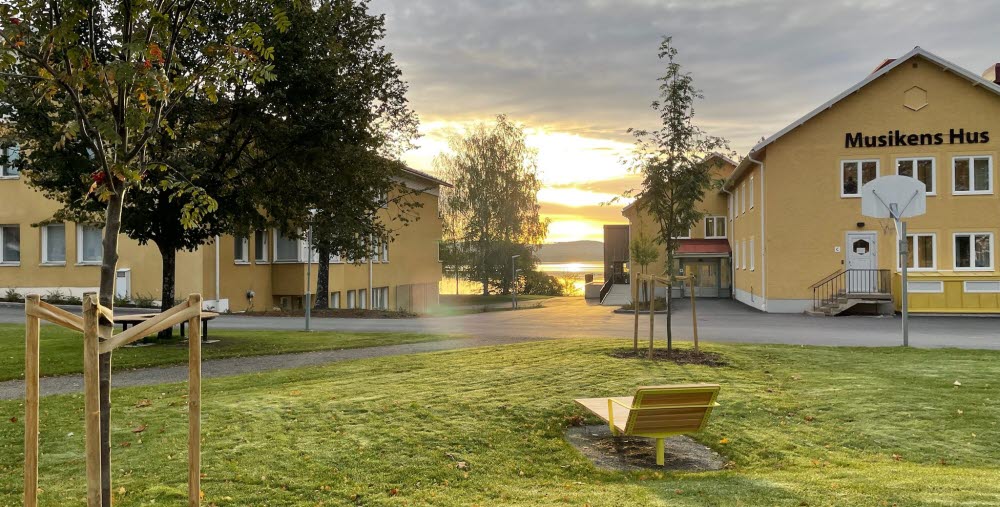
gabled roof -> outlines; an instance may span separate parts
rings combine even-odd
[[[438,185],[448,187],[450,188],[454,186],[448,182],[431,175],[428,173],[411,168],[407,166],[403,165],[402,170],[403,172],[408,174],[434,183]]]
[[[869,75],[861,81],[754,146],[725,183],[724,188],[732,188],[732,183],[738,179],[752,162],[749,158],[765,149],[768,145],[836,104],[842,100],[858,91],[873,81],[890,72],[897,67],[917,56],[922,57],[941,67],[944,71],[949,71],[969,81],[975,86],[980,86],[1000,96],[1000,85],[987,80],[976,74],[917,46],[906,54],[897,59],[884,61]]]

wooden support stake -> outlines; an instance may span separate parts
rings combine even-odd
[[[24,434],[25,444],[24,484],[24,507],[37,507],[39,440],[39,359],[40,319],[32,314],[40,299],[38,295],[28,295],[25,302],[26,325],[25,340],[25,422]]]
[[[199,507],[201,490],[200,481],[201,388],[201,316],[202,298],[200,294],[191,294],[188,299],[188,305],[197,310],[188,322],[189,332],[188,336],[189,348],[189,436],[188,454],[189,468],[189,507]]]
[[[649,345],[648,358],[652,361],[654,352],[654,328],[655,306],[653,303],[655,300],[655,291],[656,281],[653,277],[649,282],[650,286],[649,291],[650,289],[649,328]],[[666,296],[669,297],[669,292]]]
[[[84,383],[87,495],[87,507],[102,507],[101,461],[101,436],[99,358],[98,326],[97,295],[87,294],[83,302],[84,360]]]
[[[634,320],[634,351],[637,356],[638,350],[638,340],[639,318],[639,284],[643,282],[636,276],[633,285],[633,292]]]
[[[692,312],[693,338],[695,352],[699,352],[699,346],[697,324],[697,320],[695,302],[695,274],[690,274],[690,293]]]

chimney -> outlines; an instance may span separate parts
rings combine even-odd
[[[986,80],[1000,85],[1000,63],[997,63],[990,66],[982,73],[982,77]]]

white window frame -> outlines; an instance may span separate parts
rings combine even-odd
[[[755,271],[755,238],[751,237],[749,240],[749,261],[750,271]]]
[[[894,165],[895,174],[899,176],[899,162],[911,162],[912,166],[913,178],[920,180],[917,176],[917,163],[922,160],[930,160],[931,164],[931,173],[930,171],[931,187],[932,191],[926,193],[927,196],[933,196],[937,195],[936,168],[936,157],[930,156],[924,156],[920,157],[904,157],[896,158]]]
[[[962,232],[952,234],[953,266],[954,271],[993,271],[995,263],[994,259],[995,255],[994,240],[994,235],[990,232]],[[989,239],[989,243],[990,253],[989,257],[990,263],[988,267],[961,267],[957,265],[958,256],[955,241],[958,237],[970,237],[970,264],[974,264],[975,252],[974,236],[988,235]]]
[[[341,309],[341,291],[333,291],[330,295],[330,307],[333,309]]]
[[[64,259],[61,261],[55,261],[48,259],[48,238],[50,229],[56,227],[62,227],[63,233],[64,249],[67,246],[65,241],[66,233],[65,223],[55,223],[46,225],[41,228],[41,262],[43,265],[62,266],[66,264],[66,252],[64,251]]]
[[[740,205],[741,215],[746,213],[746,184],[745,182],[740,185]]]
[[[1000,286],[996,289],[988,289],[984,290],[970,289],[970,283],[982,283],[989,282],[996,283],[1000,284],[997,280],[967,280],[963,282],[963,290],[965,293],[976,294],[991,294],[1000,293]]]
[[[12,149],[17,155],[13,160],[8,160],[6,163],[0,162],[0,179],[5,180],[12,180],[21,178],[19,170],[9,162],[14,162],[20,158],[20,147],[17,143],[11,146],[0,150],[4,156],[9,157]],[[10,165],[14,170],[14,174],[5,174]]]
[[[234,264],[244,265],[250,263],[249,258],[249,238],[245,236],[233,236],[234,248]],[[242,257],[238,259],[235,253],[235,248],[238,241],[242,243],[241,247]]]
[[[5,241],[4,237],[4,228],[13,227],[17,227],[20,233],[20,228],[19,224],[2,224],[0,227],[0,266],[20,266],[20,257],[21,245],[20,236],[18,242],[19,260],[15,261],[9,261],[3,258],[3,245]]]
[[[358,290],[357,294],[357,300],[360,306],[357,307],[360,309],[369,309],[368,298],[369,300],[369,294],[367,289],[363,288]]]
[[[346,305],[347,303],[346,309],[353,309],[357,308],[357,290],[347,290],[347,298]]]
[[[723,239],[727,237],[726,235],[719,236],[715,235],[715,226],[720,219],[722,221],[724,232],[728,233],[726,217],[722,216],[705,216],[705,239]],[[711,229],[709,226],[710,222],[712,225]]]
[[[255,239],[254,246],[254,262],[257,264],[268,264],[270,256],[269,253],[270,238],[270,233],[266,230],[255,230],[253,234]],[[258,249],[257,241],[258,237],[262,239],[262,243]]]
[[[754,176],[750,176],[749,181],[749,209],[753,210],[755,201],[754,196]]]
[[[103,260],[103,250],[101,258],[94,260],[83,260],[83,247],[84,229],[95,229],[99,231],[101,230],[100,228],[87,226],[81,224],[77,224],[76,231],[76,255],[77,265],[101,265]]]
[[[952,195],[989,195],[993,194],[993,159],[992,155],[964,155],[952,157]],[[988,190],[975,190],[975,174],[974,161],[985,157],[988,161]],[[959,160],[968,160],[969,164],[969,191],[962,191],[956,190],[956,162]]]
[[[747,240],[743,238],[740,250],[741,250],[741,261],[742,269],[745,270],[747,269]]]
[[[861,198],[861,189],[864,184],[862,176],[862,167],[865,162],[874,162],[876,171],[875,178],[879,178],[881,174],[880,159],[842,159],[838,165],[840,198]],[[856,163],[855,170],[857,174],[858,189],[856,194],[848,194],[844,193],[844,165],[848,163]]]
[[[943,281],[935,280],[921,280],[908,280],[908,293],[943,293],[944,291]],[[926,289],[916,288],[911,284],[916,283],[923,283],[925,284],[932,283],[936,285],[936,289]]]
[[[382,242],[381,261],[383,263],[389,263],[389,241]]]
[[[729,206],[727,212],[729,222],[733,221],[735,214],[735,193],[729,193],[729,200],[728,202]]]
[[[734,239],[733,242],[733,263],[736,270],[740,270],[740,256],[739,241]]]
[[[272,245],[273,263],[279,264],[282,263],[288,264],[295,263],[304,263],[303,254],[302,252],[303,248],[302,240],[296,240],[296,257],[294,260],[278,259],[277,247],[279,238],[281,235],[277,228],[272,231]]]
[[[917,233],[907,234],[907,238],[913,238],[913,247],[914,267],[908,267],[908,271],[937,271],[937,261],[938,257],[937,252],[938,246],[936,233],[928,232],[915,232]],[[932,250],[933,260],[932,267],[928,268],[919,267],[919,257],[916,245],[918,236],[930,236],[932,239]],[[901,271],[901,256],[899,250],[899,242],[896,242],[896,267],[897,271]]]
[[[371,246],[369,254],[372,263],[381,263],[381,240],[377,238],[372,237],[371,242]]]

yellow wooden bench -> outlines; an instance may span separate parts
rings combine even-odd
[[[656,438],[656,464],[664,465],[664,438],[675,435],[699,432],[704,428],[714,407],[718,406],[716,399],[720,389],[719,384],[687,384],[681,385],[647,386],[637,388],[635,395],[631,397],[597,398],[578,399],[574,401],[607,422],[613,435],[623,435]]]

